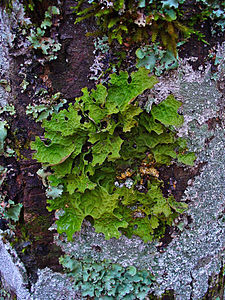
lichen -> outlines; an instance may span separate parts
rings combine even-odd
[[[199,153],[199,161],[207,162],[202,172],[193,182],[193,186],[189,186],[182,199],[190,201],[190,207],[187,213],[192,222],[187,226],[176,236],[163,253],[157,252],[157,242],[145,244],[137,237],[130,240],[123,236],[117,240],[105,241],[103,235],[95,233],[92,227],[86,223],[83,227],[78,239],[72,243],[66,243],[61,240],[57,239],[57,243],[67,253],[79,259],[88,256],[95,260],[111,259],[114,263],[118,262],[124,266],[132,265],[150,270],[156,275],[157,284],[154,290],[157,295],[162,295],[165,290],[173,289],[176,299],[186,300],[190,299],[199,300],[204,296],[208,288],[208,279],[211,275],[220,273],[221,262],[224,258],[225,235],[223,211],[225,189],[224,188],[224,166],[225,162],[224,147],[225,143],[224,132],[224,124],[216,124],[209,132],[205,124],[198,125],[198,116],[202,113],[202,121],[210,120],[217,115],[221,95],[213,81],[207,79],[204,89],[199,85],[201,100],[198,104],[198,96],[195,92],[196,86],[195,78],[201,77],[188,67],[187,74],[177,78],[173,85],[175,91],[179,98],[183,98],[184,111],[188,113],[195,107],[195,112],[191,118],[191,128],[186,122],[184,133],[190,131],[194,132],[193,146]],[[190,93],[185,92],[180,83],[190,88]],[[182,70],[186,70],[183,64],[177,74]],[[164,90],[169,86],[165,85]],[[211,138],[206,140],[206,136]]]
[[[53,200],[47,199],[49,211],[63,209],[64,213],[57,221],[58,233],[66,232],[68,239],[72,239],[74,233],[80,230],[83,220],[87,217],[92,216],[96,232],[103,232],[107,240],[113,237],[118,238],[122,233],[130,237],[137,235],[147,242],[164,234],[166,225],[171,225],[176,216],[184,211],[186,207],[185,203],[175,201],[173,196],[164,197],[161,188],[162,182],[159,178],[158,166],[171,164],[172,159],[187,165],[193,165],[196,156],[188,151],[185,140],[176,137],[172,126],[181,127],[184,118],[176,112],[181,105],[171,94],[158,105],[153,104],[149,114],[145,113],[141,108],[134,103],[135,98],[144,91],[152,88],[157,81],[154,76],[149,77],[146,68],[141,68],[137,71],[131,73],[130,78],[127,72],[120,71],[119,75],[112,74],[108,83],[108,88],[100,83],[90,93],[87,88],[82,89],[83,96],[77,98],[74,105],[70,104],[68,108],[53,114],[51,120],[43,120],[43,126],[45,130],[44,140],[39,137],[31,144],[31,148],[37,152],[32,156],[47,166],[51,164],[52,174],[48,178],[51,186],[63,186],[63,194]],[[122,182],[126,180],[126,177],[132,177],[135,184],[129,188],[125,186],[117,188],[114,184],[116,178]]]
[[[73,289],[70,279],[64,274],[53,272],[50,268],[46,268],[38,271],[38,281],[34,284],[32,286],[30,299],[34,300],[39,299],[43,299],[43,294],[45,298],[45,300],[51,300],[58,299],[62,300],[75,299],[82,299],[81,294]]]

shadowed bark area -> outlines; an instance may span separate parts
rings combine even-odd
[[[96,25],[93,19],[74,25],[75,17],[70,8],[75,2],[71,0],[62,1],[60,20],[60,25],[52,30],[57,33],[62,47],[56,60],[42,64],[38,56],[39,52],[32,56],[28,49],[20,54],[18,49],[10,49],[12,61],[10,72],[11,85],[13,98],[11,102],[15,107],[17,112],[15,116],[9,118],[8,122],[10,126],[7,138],[15,152],[17,157],[0,157],[0,165],[8,168],[9,172],[1,187],[1,192],[7,194],[7,199],[11,199],[16,203],[22,203],[23,207],[19,223],[16,230],[16,235],[13,244],[25,266],[32,282],[37,281],[37,270],[49,267],[54,271],[62,272],[62,268],[57,259],[64,253],[60,248],[53,243],[54,232],[47,230],[55,220],[54,213],[49,213],[46,207],[46,200],[45,189],[41,180],[36,173],[41,168],[41,164],[32,159],[32,153],[30,149],[30,142],[37,136],[43,134],[43,128],[37,123],[26,115],[25,111],[28,105],[35,103],[35,92],[42,88],[46,89],[50,95],[60,91],[63,97],[72,102],[74,98],[81,95],[81,89],[86,86],[90,89],[94,87],[94,82],[88,80],[90,69],[95,57],[93,53],[94,47],[93,39],[85,37],[86,33],[95,29]],[[205,163],[199,163],[197,167],[189,168],[173,165],[160,168],[160,178],[164,183],[163,193],[167,196],[172,193],[176,200],[180,201],[187,187],[201,171]],[[204,37],[211,45],[207,45],[191,37],[190,42],[181,46],[180,53],[182,58],[192,56],[198,57],[196,61],[190,63],[195,71],[206,63],[209,49],[217,43],[225,39],[223,34],[217,32],[217,37],[214,41],[209,30],[211,24],[207,23],[203,26]],[[209,290],[203,299],[208,300],[218,297],[223,300],[224,286],[223,265],[221,271],[219,275],[209,279]],[[45,0],[37,3],[37,9],[31,15],[32,22],[40,24],[45,12],[49,5],[55,5],[55,1]],[[167,226],[165,236],[159,242],[157,249],[159,253],[163,253],[171,242],[175,233],[179,236],[180,230]],[[21,91],[21,84],[24,77],[18,72],[28,59],[33,61],[26,68],[26,75],[30,83],[25,93]],[[213,130],[222,123],[221,117],[209,119],[207,122],[209,130]],[[170,289],[159,299],[168,300],[175,299],[174,290]],[[217,84],[220,91],[224,94],[224,77]],[[187,1],[186,13],[187,17],[190,12],[189,7],[193,5],[194,1]],[[192,220],[188,215],[186,228],[190,228]],[[217,66],[212,64],[212,73],[217,72]],[[206,144],[210,142],[214,137],[210,137]],[[150,299],[158,299],[154,294]],[[193,281],[190,285],[194,289]],[[97,244],[96,249],[101,247]]]
[[[93,39],[85,36],[88,31],[92,31],[95,25],[93,20],[75,25],[75,16],[70,7],[74,5],[75,1],[69,1],[65,1],[63,7],[62,21],[59,30],[59,35],[62,45],[62,50],[57,60],[49,66],[50,71],[49,73],[49,77],[52,82],[52,86],[56,91],[60,91],[66,98],[75,99],[73,98],[81,95],[81,89],[86,86],[94,88],[94,82],[87,82],[90,67],[93,63],[94,59],[93,49],[94,51]]]
[[[71,11],[70,7],[74,5],[74,1],[64,1],[62,8],[62,19],[58,28],[60,42],[62,47],[57,60],[42,65],[35,56],[31,57],[28,48],[23,55],[18,55],[18,49],[11,48],[10,52],[12,59],[12,63],[10,69],[10,74],[12,91],[15,100],[11,103],[15,106],[17,112],[16,116],[9,119],[10,127],[7,137],[16,153],[17,159],[0,157],[0,164],[5,167],[10,167],[10,173],[1,188],[7,194],[8,198],[15,202],[23,204],[22,212],[16,233],[16,238],[13,243],[33,280],[37,280],[36,272],[38,268],[43,268],[47,266],[56,271],[63,270],[57,261],[62,252],[57,246],[53,244],[53,233],[48,229],[55,220],[53,212],[50,214],[46,208],[46,199],[45,190],[41,180],[36,173],[42,166],[32,159],[32,153],[30,149],[30,142],[37,136],[44,132],[40,125],[26,115],[25,110],[29,104],[34,104],[34,94],[40,88],[45,88],[50,93],[61,92],[64,98],[73,99],[81,94],[80,89],[86,86],[93,87],[93,84],[88,82],[88,77],[89,69],[93,62],[94,57],[93,52],[93,43],[91,38],[87,39],[84,34],[90,29],[91,24],[74,25],[75,18]],[[50,1],[46,0],[41,3],[37,2],[37,9],[30,14],[32,22],[36,23],[40,23],[49,5],[54,5],[56,1]],[[26,69],[27,74],[30,84],[25,93],[21,92],[21,84],[24,78],[19,72],[27,59],[32,59],[32,63]]]

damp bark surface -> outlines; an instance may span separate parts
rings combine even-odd
[[[93,49],[93,42],[91,38],[86,38],[84,34],[94,26],[90,24],[74,25],[75,18],[70,8],[74,2],[72,1],[64,1],[62,8],[62,19],[57,29],[62,48],[56,61],[43,64],[39,62],[37,56],[32,57],[30,53],[30,48],[24,49],[21,55],[16,44],[10,48],[9,55],[11,61],[9,69],[10,79],[13,97],[9,99],[9,103],[14,105],[17,112],[16,116],[7,118],[10,125],[7,138],[10,142],[16,153],[17,159],[13,157],[10,158],[0,157],[0,165],[10,168],[10,172],[0,189],[7,194],[7,198],[17,203],[22,203],[23,207],[21,216],[16,232],[16,239],[12,243],[26,267],[32,281],[37,280],[37,272],[38,268],[50,267],[53,271],[61,271],[62,267],[59,265],[58,258],[62,255],[62,251],[53,242],[53,233],[48,229],[55,220],[53,213],[49,213],[46,207],[46,200],[45,189],[41,180],[36,173],[42,166],[32,159],[32,153],[30,149],[30,143],[35,137],[44,132],[40,125],[26,115],[25,110],[29,104],[34,104],[34,94],[38,89],[43,88],[52,94],[55,92],[61,92],[64,97],[71,100],[80,95],[80,89],[86,86],[93,87],[93,84],[88,81],[88,77],[89,69],[94,60]],[[31,20],[38,25],[49,5],[54,5],[54,1],[44,1],[38,5],[40,9],[31,14]],[[22,66],[24,66],[27,59],[32,60],[32,62],[26,69],[26,76],[30,83],[25,93],[21,90],[21,84],[24,78],[20,71]]]
[[[60,25],[56,29],[62,47],[56,60],[43,64],[38,58],[38,54],[32,55],[29,46],[22,51],[15,44],[9,50],[10,65],[9,70],[12,93],[8,101],[14,105],[18,114],[14,116],[7,116],[10,127],[7,137],[16,153],[17,159],[13,157],[0,157],[0,164],[10,170],[4,183],[1,187],[1,192],[16,203],[23,203],[23,208],[13,244],[26,268],[31,285],[37,282],[36,290],[43,288],[43,282],[49,278],[56,282],[60,281],[60,273],[53,273],[63,271],[57,259],[64,253],[72,253],[79,259],[90,255],[94,260],[111,259],[126,266],[131,264],[159,272],[161,288],[155,287],[157,293],[161,294],[166,290],[171,291],[162,299],[201,299],[205,293],[205,299],[210,299],[218,294],[222,300],[224,281],[222,273],[223,263],[223,256],[222,251],[225,247],[225,242],[223,238],[224,190],[221,183],[224,170],[218,159],[224,160],[223,153],[222,139],[223,121],[224,79],[221,74],[220,80],[211,84],[203,80],[206,73],[199,75],[198,70],[200,66],[207,67],[206,58],[209,47],[193,39],[181,48],[181,57],[185,59],[191,55],[198,59],[190,63],[193,68],[190,74],[178,82],[179,73],[176,78],[177,87],[173,88],[169,86],[169,79],[166,94],[160,85],[158,96],[165,96],[168,91],[178,95],[184,102],[183,114],[193,119],[186,119],[189,126],[188,133],[193,139],[190,145],[194,151],[198,151],[200,159],[194,168],[186,168],[174,165],[160,168],[160,178],[164,183],[164,195],[173,194],[176,200],[180,201],[186,197],[186,202],[190,204],[190,210],[184,217],[184,226],[181,230],[174,227],[167,227],[165,236],[159,241],[155,242],[151,245],[146,245],[138,239],[128,240],[123,237],[117,241],[113,240],[106,242],[102,236],[95,233],[92,227],[87,222],[77,240],[71,248],[62,240],[54,241],[55,231],[47,230],[55,220],[55,216],[46,209],[46,201],[45,188],[37,172],[42,166],[32,159],[32,153],[29,146],[34,137],[43,134],[43,128],[37,123],[26,115],[25,111],[27,106],[35,103],[34,93],[42,87],[52,94],[59,92],[70,102],[81,95],[81,89],[86,86],[90,89],[94,87],[94,82],[89,79],[90,68],[94,61],[95,57],[93,53],[94,47],[93,39],[85,36],[87,32],[95,30],[96,26],[93,20],[74,25],[75,18],[70,8],[75,2],[70,0],[62,1]],[[54,1],[41,1],[39,15],[36,11],[32,16],[32,20],[38,23],[49,5],[54,5]],[[209,33],[210,24],[205,24],[203,30],[211,47],[224,40],[224,36],[217,34],[217,39],[212,42],[212,38]],[[25,66],[27,77],[30,83],[25,93],[20,88],[24,77],[21,72],[21,65]],[[213,274],[219,274],[215,281],[219,287],[215,292],[212,288]],[[192,101],[193,97],[204,99],[197,105]],[[204,116],[203,123],[198,123],[197,114]],[[218,69],[212,63],[210,68],[213,74]],[[203,241],[196,250],[198,241],[198,234]],[[205,225],[201,227],[200,222],[205,216]],[[219,212],[214,207],[218,198]],[[208,89],[212,92],[213,96],[203,92]],[[51,270],[39,272],[48,266]],[[62,282],[68,284],[68,280],[63,277]],[[212,96],[215,101],[208,105],[207,100],[212,101]],[[33,61],[26,67],[27,59]],[[181,277],[182,268],[184,268],[184,278]],[[219,221],[213,224],[213,218]],[[193,76],[191,84],[189,76]],[[196,95],[196,89],[201,92]],[[201,208],[205,213],[200,214]],[[149,263],[155,259],[156,263]],[[44,279],[41,283],[39,278]],[[193,4],[191,0],[189,5]]]

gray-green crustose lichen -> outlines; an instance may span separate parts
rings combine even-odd
[[[218,123],[215,117],[220,114],[220,104],[222,95],[216,87],[215,82],[210,79],[210,75],[206,69],[205,74],[192,70],[186,63],[172,76],[178,75],[171,79],[173,84],[171,89],[171,81],[165,82],[157,88],[156,92],[162,89],[161,97],[166,96],[167,90],[176,92],[176,96],[183,100],[184,118],[191,121],[190,128],[187,121],[184,128],[193,135],[189,143],[191,149],[198,151],[198,161],[207,162],[200,175],[190,182],[183,199],[189,201],[189,209],[185,214],[191,219],[191,223],[183,229],[180,233],[173,237],[173,241],[165,248],[163,253],[159,253],[157,249],[160,243],[154,242],[145,244],[138,238],[127,239],[124,235],[117,240],[105,241],[103,235],[95,233],[94,229],[88,224],[84,223],[79,239],[70,243],[57,239],[57,244],[61,246],[64,252],[79,259],[89,256],[98,262],[109,258],[115,263],[119,263],[125,266],[133,265],[142,269],[147,269],[157,275],[156,280],[157,284],[153,289],[157,295],[162,295],[165,290],[174,290],[175,299],[189,300],[191,296],[195,300],[202,299],[207,291],[209,277],[218,274],[224,261],[224,252],[225,240],[223,210],[225,192],[224,187],[224,168],[225,162],[224,147],[225,143],[224,136],[224,122]],[[214,119],[215,126],[210,130],[204,122]],[[181,85],[185,83],[191,91],[187,94]],[[196,91],[196,81],[198,84],[198,88],[201,99],[199,103]],[[201,124],[198,123],[198,115],[202,115]],[[192,109],[197,110],[191,115]],[[100,251],[95,250],[96,245]],[[207,80],[204,80],[205,75]]]
[[[71,281],[70,277],[68,277],[66,273],[62,274],[62,273],[53,272],[51,269],[47,268],[40,270],[39,268],[37,275],[38,275],[38,279],[36,283],[32,285],[29,299],[35,300],[40,299],[41,299],[44,294],[45,300],[52,300],[56,299],[59,300],[78,299],[82,299],[82,295],[81,295],[80,291],[75,291],[75,289],[72,282]]]
[[[84,225],[81,234],[77,240],[72,243],[66,243],[59,240],[57,242],[65,252],[79,259],[83,257],[90,256],[95,260],[110,259],[114,262],[120,263],[124,266],[128,266],[132,264],[140,268],[149,269],[153,272],[158,274],[156,281],[159,285],[154,287],[154,291],[158,294],[163,293],[165,289],[173,289],[177,299],[182,299],[189,300],[191,295],[195,300],[202,299],[208,288],[208,278],[213,274],[219,273],[224,256],[225,234],[224,230],[223,207],[225,190],[224,189],[224,146],[225,142],[224,137],[224,131],[219,127],[213,132],[214,138],[209,144],[208,149],[200,154],[200,159],[208,162],[200,176],[196,178],[193,187],[189,187],[184,198],[190,200],[188,215],[192,217],[192,222],[190,228],[185,228],[181,234],[177,236],[167,248],[164,253],[158,253],[157,248],[157,243],[145,244],[139,239],[133,237],[132,241],[122,236],[118,241],[105,241],[103,236],[95,233],[92,227]],[[100,251],[94,250],[97,244]]]

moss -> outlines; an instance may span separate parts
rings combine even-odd
[[[221,270],[219,274],[212,276],[211,275],[208,282],[209,288],[206,294],[203,298],[202,300],[209,300],[211,299],[216,300],[223,299],[224,295],[225,277],[224,272],[225,268],[223,264],[221,266]]]
[[[48,229],[51,225],[51,216],[50,214],[46,215],[34,215],[36,214],[31,212],[29,215],[29,218],[25,217],[25,224],[20,223],[19,225],[19,229],[21,232],[23,238],[27,239],[28,236],[30,236],[36,241],[43,239],[43,233],[49,233],[48,230]]]
[[[47,232],[51,224],[51,220],[49,215],[43,216],[42,214],[41,216],[37,216],[30,224],[27,224],[27,227],[28,231],[34,234],[35,232],[35,240],[37,240],[43,238],[43,232]]]
[[[17,138],[16,134],[12,134],[14,135],[13,143],[13,147],[12,147],[15,152],[16,159],[19,160],[28,160],[28,157],[25,156],[24,150],[28,150],[29,148],[30,142],[31,141],[27,140],[24,142],[19,136],[19,134]]]

